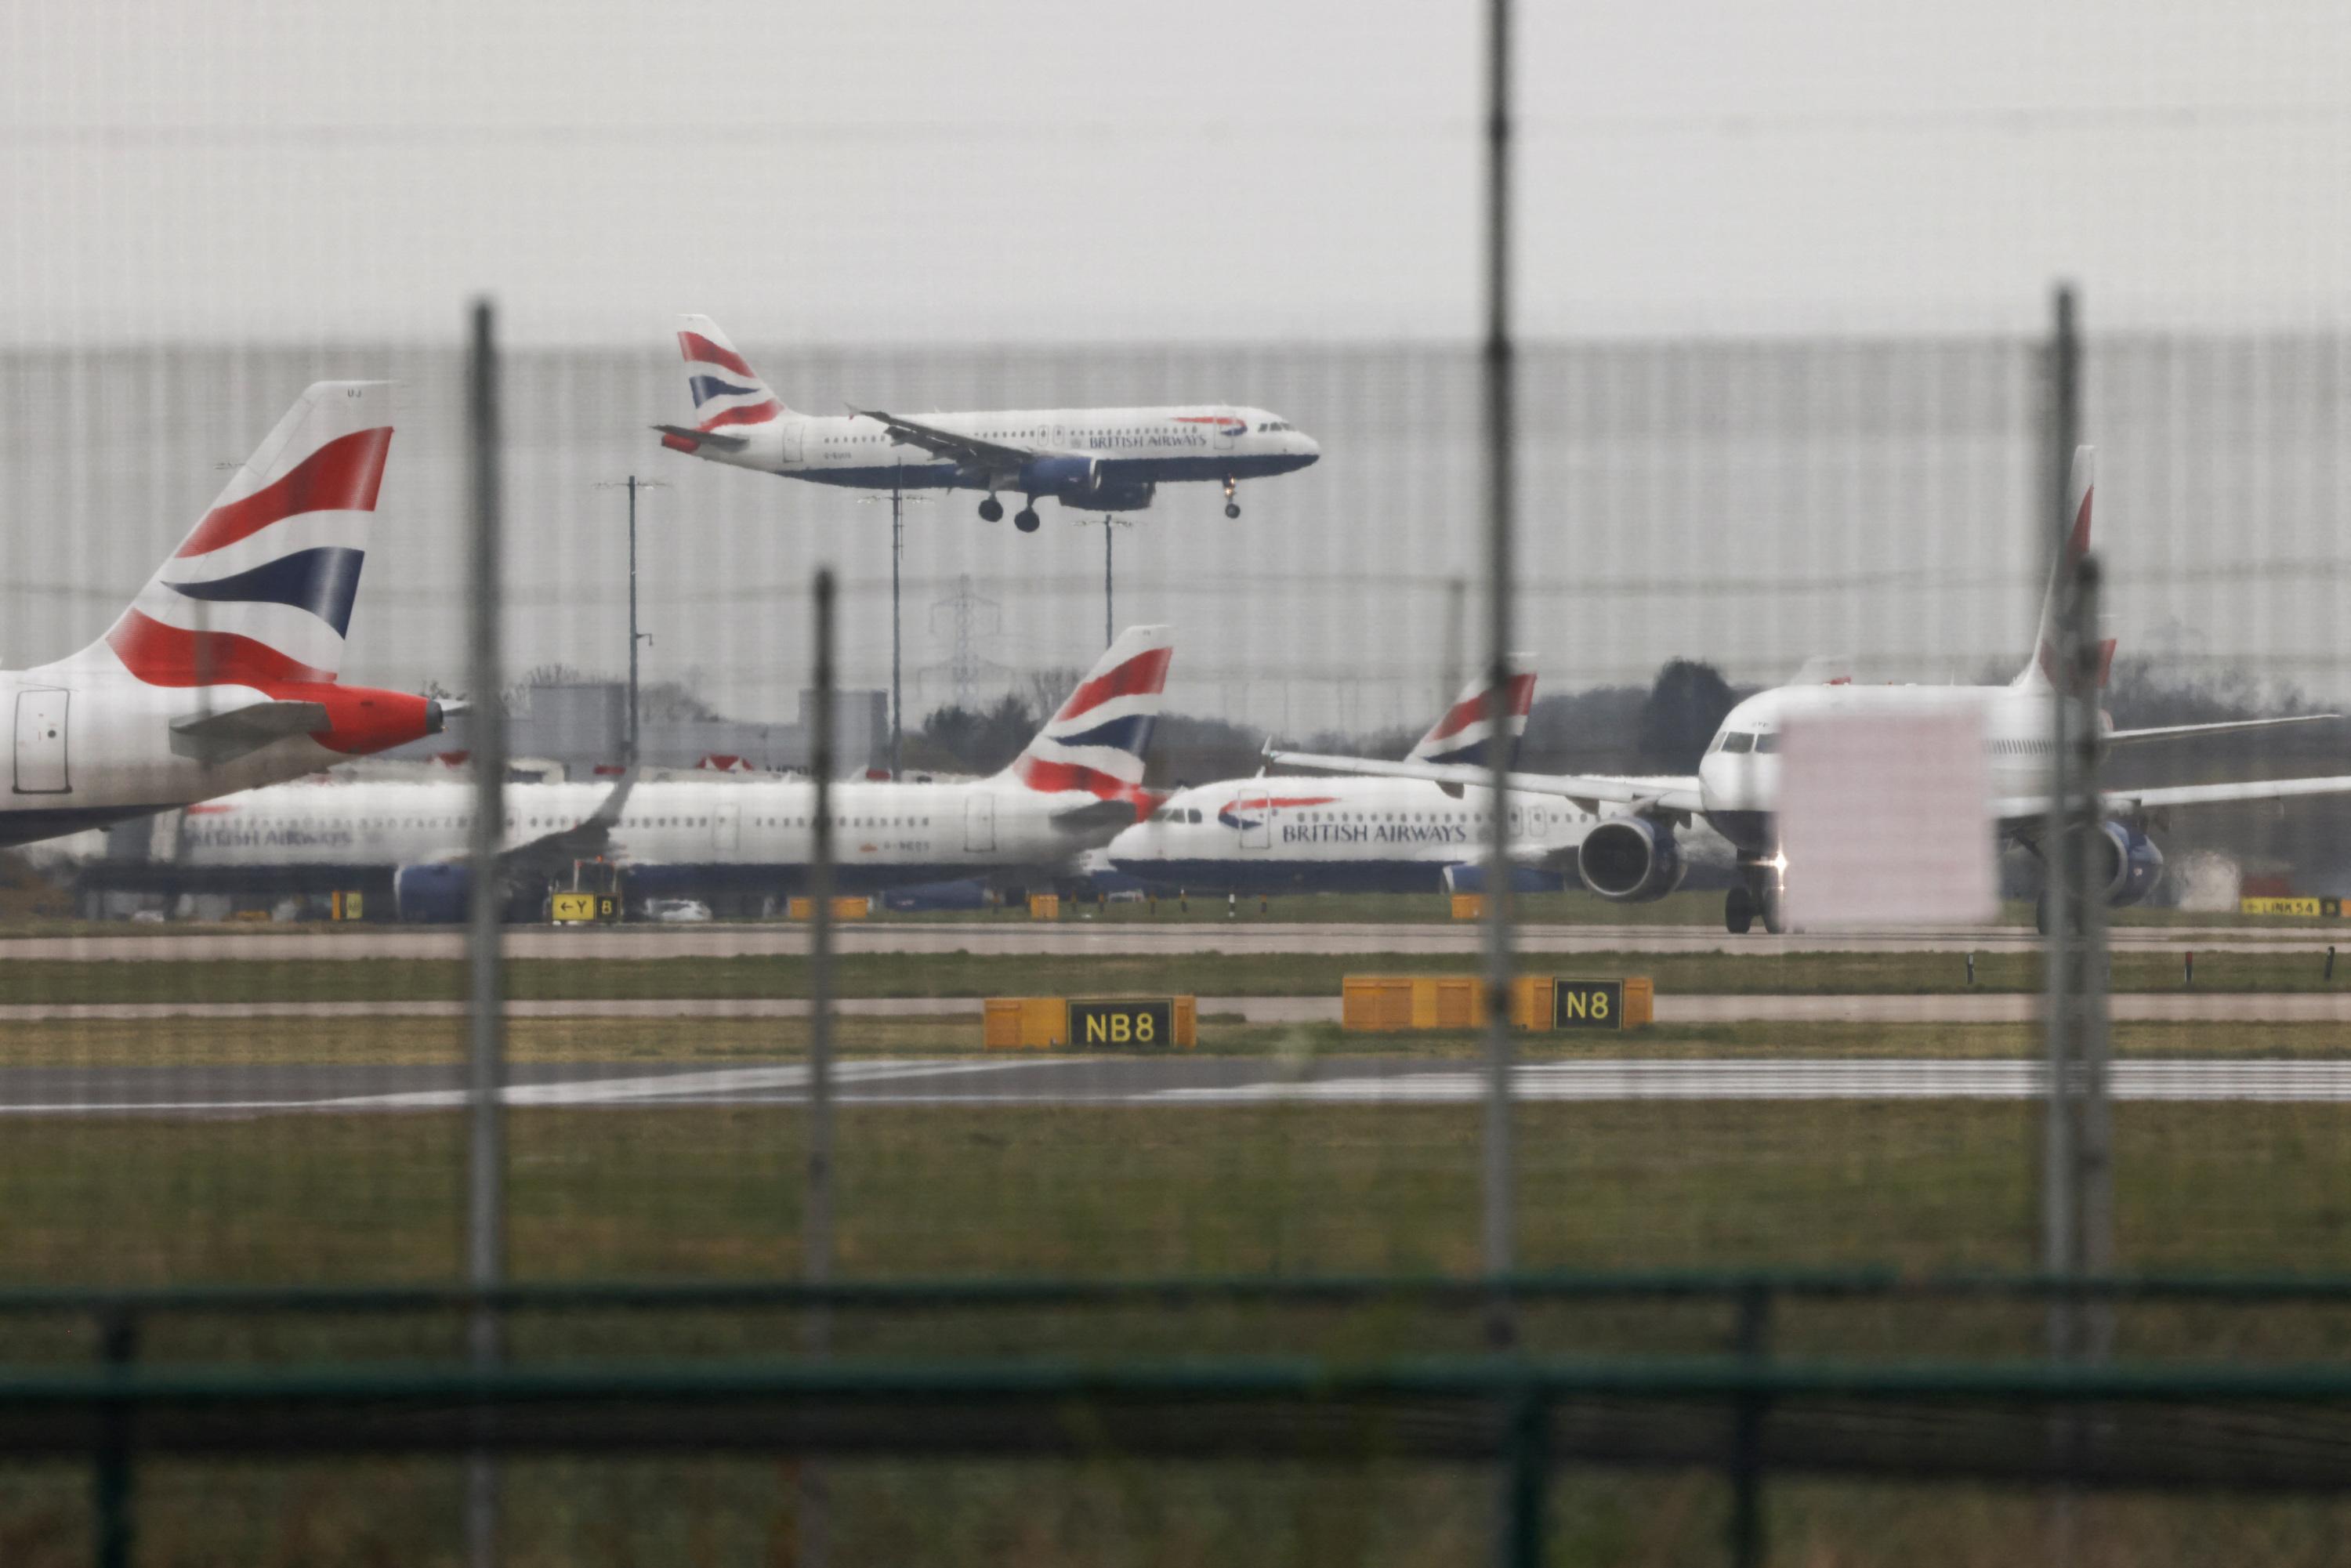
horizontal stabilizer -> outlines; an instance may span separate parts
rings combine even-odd
[[[330,728],[332,721],[325,706],[316,702],[272,701],[175,721],[172,726],[172,749],[178,755],[214,764],[250,753],[278,739]]]
[[[748,445],[747,438],[708,432],[671,424],[656,424],[652,427],[664,436],[664,444],[676,450],[690,453],[705,447],[722,452],[739,452]]]
[[[2103,739],[2109,746],[2206,736],[2335,720],[2342,716],[2336,713],[2314,714],[2244,719],[2111,731]]]
[[[1050,820],[1057,831],[1072,833],[1085,833],[1112,831],[1128,826],[1140,820],[1149,808],[1123,798],[1112,798],[1094,800],[1052,813]]]

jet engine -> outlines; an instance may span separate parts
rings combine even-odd
[[[393,877],[394,904],[399,919],[404,922],[449,925],[461,924],[468,919],[472,878],[471,866],[458,863],[433,862],[402,866]]]
[[[2110,820],[2101,822],[2091,846],[2090,873],[2094,884],[2104,888],[2108,904],[2118,907],[2142,903],[2154,890],[2162,876],[2165,861],[2159,847],[2143,831],[2122,822]]]
[[[1102,486],[1101,462],[1098,458],[1078,455],[1047,455],[1034,458],[1022,469],[1017,487],[1031,495],[1051,495],[1065,498],[1092,497]]]
[[[1583,881],[1597,895],[1617,902],[1646,902],[1660,899],[1678,887],[1687,868],[1672,828],[1645,816],[1611,819],[1595,826],[1585,836],[1577,852],[1577,868]]]
[[[1155,492],[1155,483],[1152,481],[1102,481],[1091,492],[1064,494],[1059,497],[1063,507],[1092,512],[1144,509],[1150,506]]]

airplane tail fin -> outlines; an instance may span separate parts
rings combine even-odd
[[[392,436],[389,382],[319,382],[308,388],[230,480],[213,505],[100,641],[76,656],[76,662],[117,663],[142,682],[165,687],[336,681]]]
[[[2068,489],[2068,513],[2073,519],[2063,561],[2056,566],[2046,587],[2032,658],[2011,683],[2018,687],[2053,687],[2057,683],[2060,601],[2064,572],[2089,552],[2095,490],[2095,448],[2082,444],[2074,453]],[[2097,685],[2105,685],[2115,646],[2112,639],[2100,642]]]
[[[683,315],[677,335],[684,362],[688,390],[694,404],[695,426],[692,433],[664,427],[664,445],[692,453],[702,444],[695,438],[737,427],[766,424],[791,413],[709,316]],[[718,434],[712,444],[726,444],[729,438]]]
[[[1482,674],[1469,681],[1445,713],[1407,755],[1407,761],[1438,764],[1480,765],[1485,762],[1486,743],[1492,730],[1486,712],[1492,683]],[[1528,720],[1535,682],[1532,654],[1514,653],[1508,660],[1507,700],[1509,755],[1505,764],[1514,766]]]
[[[1172,626],[1135,626],[1123,632],[1006,772],[1029,789],[1044,792],[1084,791],[1105,800],[1140,800],[1145,751],[1162,706],[1166,673],[1174,652]]]

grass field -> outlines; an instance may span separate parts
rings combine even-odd
[[[1476,957],[1367,952],[1359,954],[1041,955],[842,955],[835,960],[835,995],[869,998],[1146,992],[1227,996],[1338,995],[1348,974],[1472,973]],[[457,960],[369,958],[350,960],[207,961],[20,960],[0,963],[0,1003],[194,1002],[422,999],[457,1000],[465,995],[465,967]],[[1804,953],[1771,955],[1606,953],[1519,956],[1522,974],[1652,977],[1662,994],[1907,994],[2040,991],[2043,967],[2037,952],[1978,955],[1972,986],[1962,953]],[[601,960],[515,959],[506,966],[510,997],[531,999],[806,997],[809,966],[801,956],[776,956]],[[2327,978],[2322,955],[2259,952],[2199,954],[2194,988],[2209,992],[2313,991],[2351,987],[2351,961]],[[2128,992],[2183,989],[2179,956],[2122,952],[2112,957],[2113,988]]]
[[[1478,1114],[1473,1108],[1200,1110],[844,1109],[840,1117],[841,1272],[853,1277],[1469,1270],[1477,1264]],[[2039,1111],[2031,1105],[1648,1104],[1523,1107],[1517,1118],[1520,1253],[1529,1267],[1892,1264],[1914,1272],[2030,1266]],[[15,1124],[0,1143],[0,1258],[9,1281],[445,1281],[459,1269],[464,1125],[455,1114]],[[829,1464],[837,1561],[1200,1565],[1272,1561],[1416,1564],[1482,1556],[1494,1484],[1489,1471],[1392,1462],[1149,1464],[1108,1454],[1071,1462]],[[521,1278],[790,1276],[799,1267],[803,1114],[792,1108],[522,1112],[510,1118],[514,1271]],[[2351,1270],[2351,1108],[2122,1105],[2116,1116],[2119,1261],[2129,1269]],[[458,1561],[460,1470],[453,1462],[161,1463],[140,1472],[142,1564]],[[520,1462],[510,1470],[513,1563],[792,1562],[798,1471],[783,1461],[619,1459]],[[1435,1353],[1478,1344],[1474,1314],[1400,1308],[1174,1311],[1149,1301],[1122,1312],[836,1316],[839,1354]],[[1788,1480],[1769,1494],[1775,1563],[1931,1565],[2045,1560],[2044,1505],[2017,1491]],[[2126,1497],[2082,1500],[2083,1563],[2179,1568],[2213,1562],[2335,1563],[2351,1509],[2296,1500]],[[1558,1563],[1713,1564],[1721,1561],[1725,1489],[1706,1475],[1617,1476],[1568,1469],[1552,1494]],[[1872,1305],[1789,1308],[1773,1325],[1782,1351],[1845,1355],[2032,1354],[2041,1323],[2030,1308]],[[204,1318],[151,1328],[142,1354],[168,1361],[455,1354],[463,1330],[447,1317],[411,1322]],[[2120,1322],[2122,1353],[2260,1361],[2351,1354],[2351,1325],[2336,1312],[2134,1309]],[[660,1323],[609,1313],[517,1321],[514,1349],[525,1358],[795,1351],[799,1325],[786,1314],[706,1314]],[[1542,1308],[1521,1319],[1530,1347],[1561,1353],[1719,1349],[1729,1326],[1719,1307]],[[0,1559],[13,1565],[88,1561],[88,1471],[52,1465],[0,1472]],[[8,1325],[11,1362],[87,1360],[87,1326],[63,1319]]]
[[[320,1064],[449,1064],[462,1060],[466,1035],[462,1019],[390,1018],[348,1019],[176,1018],[158,1020],[38,1020],[8,1025],[0,1067],[121,1068]],[[1522,1059],[1745,1057],[2038,1058],[2045,1042],[2037,1025],[2022,1024],[1766,1023],[1656,1026],[1629,1034],[1531,1034],[1517,1037]],[[806,1051],[810,1027],[804,1019],[652,1019],[591,1018],[508,1020],[507,1054],[515,1063],[740,1063],[793,1059]],[[1334,1024],[1252,1024],[1210,1013],[1200,1024],[1200,1054],[1303,1059],[1394,1055],[1470,1059],[1483,1053],[1483,1036],[1467,1033],[1349,1034]],[[2111,1028],[2117,1056],[2165,1058],[2336,1058],[2351,1054],[2351,1030],[2329,1023],[2125,1023]],[[967,1018],[844,1016],[834,1022],[835,1048],[848,1056],[982,1056],[977,1005]]]
[[[841,1271],[847,1275],[1467,1270],[1477,1263],[1478,1111],[1447,1107],[850,1107],[841,1112]],[[1520,1107],[1521,1254],[1530,1266],[1798,1265],[1870,1261],[1918,1269],[2029,1267],[2039,1108],[2005,1103],[1735,1103],[1649,1102]],[[463,1121],[454,1114],[12,1123],[0,1147],[0,1265],[13,1281],[446,1279],[455,1271]],[[520,1277],[762,1275],[796,1270],[802,1111],[793,1106],[513,1113],[513,1263]],[[2116,1108],[2120,1258],[2125,1267],[2351,1269],[2351,1107],[2126,1104]]]

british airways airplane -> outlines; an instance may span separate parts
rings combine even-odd
[[[1179,790],[1162,802],[1146,821],[1121,831],[1105,852],[1112,870],[1154,885],[1206,893],[1397,892],[1469,891],[1482,884],[1491,789],[1416,779],[1290,775],[1229,780]],[[1515,885],[1521,891],[1555,891],[1562,887],[1578,846],[1604,812],[1543,793],[1511,791],[1505,798]],[[1491,727],[1487,717],[1489,682],[1472,680],[1400,766],[1458,769],[1479,767]],[[1513,758],[1526,727],[1536,680],[1524,655],[1516,659],[1506,688],[1507,734]]]
[[[1144,789],[1144,760],[1173,653],[1171,628],[1149,625],[1125,631],[1012,764],[992,778],[954,782],[841,783],[831,789],[836,888],[846,893],[974,877],[1031,880],[1073,874],[1076,859],[1148,811],[1158,797]],[[464,918],[473,877],[465,850],[475,795],[465,780],[347,782],[324,779],[256,789],[192,807],[181,821],[164,820],[142,857],[114,859],[103,834],[83,834],[62,856],[87,886],[154,892],[392,894],[402,919],[450,923]],[[578,860],[619,865],[630,903],[667,895],[702,898],[747,908],[805,888],[813,849],[814,784],[803,779],[637,781],[512,785],[506,791],[507,817],[498,870],[512,908],[532,913],[549,883],[566,878]]]
[[[0,844],[19,844],[131,819],[282,779],[440,731],[442,706],[421,695],[340,685],[337,679],[391,438],[387,383],[319,382],[306,391],[103,637],[68,658],[26,671],[0,672],[0,690],[14,720],[12,787],[0,797]]]
[[[1980,716],[1991,793],[1987,810],[2002,842],[2023,844],[2038,855],[2050,806],[2046,788],[2055,704],[2064,695],[2057,681],[2056,630],[2059,585],[2053,576],[2045,592],[2033,654],[2007,685],[1858,685],[1844,681],[1782,685],[1743,700],[1722,721],[1694,776],[1657,779],[1512,774],[1510,787],[1594,811],[1608,806],[1615,813],[1584,835],[1574,863],[1587,887],[1604,898],[1632,903],[1660,898],[1680,883],[1685,859],[1684,833],[1701,822],[1737,847],[1740,877],[1726,895],[1725,929],[1743,935],[1760,921],[1772,934],[1785,929],[1780,903],[1788,869],[1777,835],[1780,745],[1784,725],[1821,714],[1861,717],[1973,710]],[[2351,792],[2351,776],[2331,776],[2110,789],[2081,816],[2093,835],[2094,876],[2109,904],[2139,904],[2158,885],[2165,858],[2149,833],[2158,817],[2181,808]],[[1478,783],[1486,774],[1457,767],[1274,752],[1272,762],[1374,776]],[[2327,720],[2339,716],[2322,714],[2119,730],[2105,723],[2098,738],[2105,747]],[[2083,446],[2075,455],[2071,482],[2069,554],[2077,561],[2089,549],[2094,487],[2092,450]],[[2045,896],[2037,917],[2046,925]]]
[[[678,333],[696,421],[693,425],[656,424],[664,447],[712,461],[828,485],[865,489],[967,489],[986,492],[977,513],[987,523],[1002,519],[1004,491],[1026,497],[1013,521],[1023,533],[1039,528],[1038,501],[1050,497],[1072,509],[1102,513],[1146,508],[1162,483],[1221,483],[1227,517],[1238,517],[1238,483],[1301,470],[1319,459],[1315,441],[1266,409],[1222,405],[1039,410],[937,413],[918,421],[875,410],[834,416],[804,415],[787,407],[708,317],[688,315]]]

